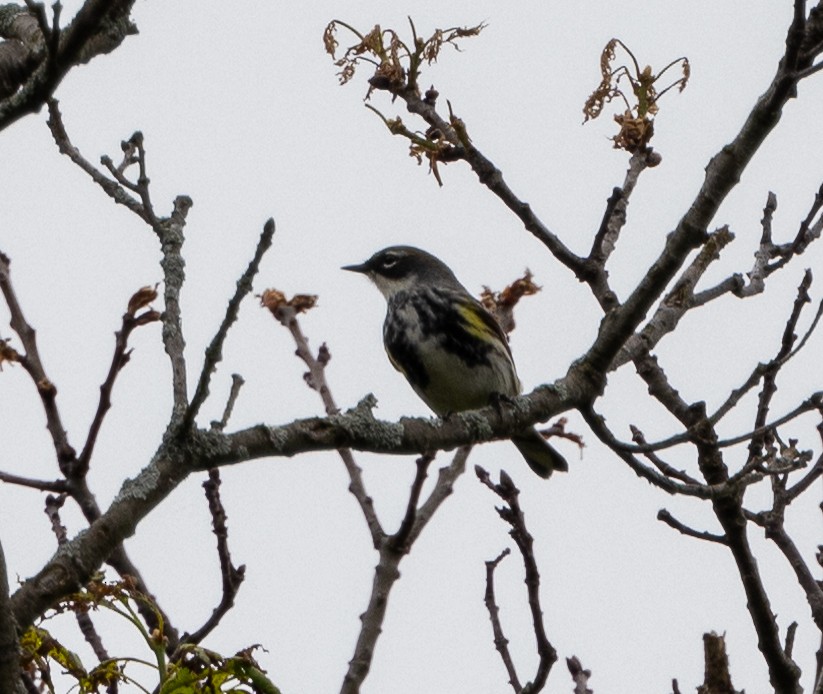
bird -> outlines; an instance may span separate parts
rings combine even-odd
[[[470,294],[445,263],[433,255],[416,247],[399,245],[378,251],[363,263],[343,266],[343,270],[359,273],[370,279],[386,299],[387,309],[383,329],[384,346],[391,363],[407,380],[415,392],[436,415],[446,417],[456,412],[477,409],[521,393],[521,386],[506,335],[491,313]],[[547,442],[533,426],[513,434],[511,439],[533,471],[542,478],[548,478],[554,470],[567,471],[568,465],[564,457]]]

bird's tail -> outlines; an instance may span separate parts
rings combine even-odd
[[[511,440],[523,456],[531,469],[542,478],[547,478],[556,470],[564,472],[568,471],[568,465],[563,456],[559,453],[539,434],[535,428],[531,428],[513,436]]]

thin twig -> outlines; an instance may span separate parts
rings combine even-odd
[[[229,302],[222,322],[217,332],[206,349],[204,362],[195,392],[181,422],[181,431],[186,431],[193,423],[202,405],[208,397],[211,377],[222,358],[222,349],[229,330],[238,317],[240,306],[243,300],[252,290],[253,279],[258,272],[263,256],[271,246],[275,229],[274,220],[270,218],[265,224],[252,259],[245,271],[237,282],[236,290]]]
[[[486,561],[486,588],[484,596],[484,600],[492,625],[495,647],[499,652],[509,677],[509,681],[515,693],[520,694],[522,688],[508,646],[509,641],[504,634],[499,617],[499,608],[496,602],[494,590],[494,572],[501,561],[511,552],[510,548],[505,548],[494,560]]]
[[[410,547],[409,541],[412,530],[415,524],[418,511],[418,505],[423,485],[427,477],[428,467],[434,459],[434,454],[425,454],[416,459],[416,473],[408,499],[406,512],[398,530],[390,540],[395,544],[396,548],[407,553]]]
[[[661,509],[657,515],[657,519],[665,523],[682,534],[687,536],[728,546],[728,541],[724,535],[720,535],[704,531],[699,531],[687,526],[673,517],[667,509]]]
[[[682,484],[652,469],[640,461],[628,450],[629,446],[618,440],[606,425],[603,417],[595,412],[593,408],[585,408],[580,411],[585,420],[596,436],[623,460],[638,476],[643,478],[670,494],[680,494],[707,499],[711,497],[712,491],[708,486],[701,484]]]
[[[588,687],[588,681],[591,676],[591,671],[583,667],[576,655],[566,659],[568,668],[575,686],[572,694],[593,694],[593,690]]]
[[[115,332],[115,348],[108,374],[100,388],[100,395],[97,408],[88,432],[85,444],[78,458],[75,474],[84,476],[88,471],[91,458],[97,438],[107,412],[111,406],[111,395],[117,376],[129,361],[131,352],[127,349],[129,337],[134,328],[161,320],[160,313],[149,308],[138,315],[134,315],[138,307],[133,310],[128,310],[123,316],[120,330]],[[152,294],[156,297],[156,292],[150,288]],[[133,301],[139,292],[132,296]]]
[[[102,172],[89,162],[71,142],[62,119],[62,115],[59,109],[59,102],[55,99],[49,99],[48,103],[49,117],[47,123],[60,152],[65,155],[82,170],[116,203],[124,206],[148,223],[151,223],[152,216],[149,211],[145,209],[141,201],[128,193],[121,184],[105,176]]]
[[[36,489],[42,491],[60,494],[69,492],[69,485],[65,479],[60,479],[52,481],[31,479],[3,472],[0,472],[0,481],[10,484]]]
[[[325,343],[321,346],[316,358],[308,345],[308,340],[304,334],[297,319],[297,309],[292,305],[284,303],[277,306],[272,313],[281,324],[288,329],[295,342],[297,356],[305,363],[309,370],[304,377],[308,385],[320,395],[325,411],[329,415],[337,414],[339,410],[335,402],[325,376],[325,367],[331,359],[331,354]],[[378,550],[386,534],[377,516],[371,496],[367,493],[362,476],[362,470],[357,464],[351,450],[346,448],[337,450],[350,478],[349,490],[357,501],[368,527],[374,548]]]
[[[230,389],[230,393],[225,406],[223,414],[220,420],[210,422],[212,430],[222,432],[227,425],[233,410],[235,404],[239,396],[240,391],[245,382],[241,375],[234,373],[232,376],[232,385]]]
[[[557,653],[547,637],[540,600],[540,576],[534,552],[534,541],[526,526],[524,514],[519,504],[519,490],[505,471],[501,470],[499,484],[492,483],[489,474],[478,465],[474,467],[478,479],[504,501],[507,506],[496,509],[501,518],[511,527],[509,533],[520,551],[524,563],[529,607],[532,618],[532,624],[539,660],[534,678],[522,690],[534,693],[542,691],[552,667],[557,660]]]
[[[627,339],[610,366],[610,370],[615,370],[643,353],[651,350],[666,336],[672,333],[677,327],[680,321],[693,306],[695,287],[714,261],[718,260],[721,252],[734,238],[728,227],[721,227],[706,237],[699,252],[688,266],[682,272],[670,291],[660,300],[653,315],[640,330]]]
[[[230,550],[228,544],[228,528],[226,523],[227,517],[220,495],[219,489],[221,482],[218,468],[209,470],[208,479],[203,484],[212,519],[213,531],[217,539],[217,545],[222,581],[222,596],[220,602],[214,609],[207,621],[197,630],[191,634],[185,634],[181,640],[181,644],[198,644],[217,627],[223,617],[233,607],[235,598],[245,577],[245,564],[236,567],[232,564]]]
[[[40,357],[35,331],[26,320],[11,281],[10,259],[0,251],[0,291],[3,295],[11,315],[11,327],[18,334],[25,352],[20,358],[19,362],[30,376],[41,399],[46,416],[47,428],[51,436],[55,450],[59,467],[63,474],[70,478],[76,459],[76,452],[69,442],[67,434],[63,426],[56,400],[57,390],[55,386],[47,376]]]
[[[763,377],[763,386],[759,396],[754,425],[755,430],[764,428],[767,420],[772,397],[777,390],[776,380],[783,361],[791,352],[796,339],[795,331],[803,308],[810,301],[808,290],[812,282],[811,272],[807,270],[798,288],[792,311],[787,321],[784,329],[780,348],[772,362],[773,366],[765,370]],[[757,459],[761,454],[764,443],[764,435],[760,434],[752,437],[748,447],[750,460]]]
[[[80,631],[100,662],[111,659],[87,611],[76,611],[75,615]],[[60,516],[60,511],[66,499],[66,495],[62,494],[57,496],[48,495],[46,500],[45,511],[57,541],[58,546],[64,545],[68,540],[66,528],[62,523]]]
[[[678,470],[659,458],[654,452],[650,450],[645,453],[648,460],[657,467],[659,471],[668,477],[678,480],[687,484],[699,484],[698,480],[692,477],[682,470]],[[644,435],[636,426],[630,425],[633,441],[640,446],[647,445]]]

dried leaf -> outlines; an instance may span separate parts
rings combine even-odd
[[[284,293],[275,289],[269,289],[264,291],[260,297],[261,306],[265,307],[274,314],[283,307],[290,307],[297,313],[304,313],[315,306],[318,298],[316,295],[300,294],[294,295],[291,299],[287,299]]]
[[[514,281],[500,292],[496,293],[488,287],[484,287],[480,297],[480,302],[496,319],[505,333],[509,334],[515,327],[514,315],[513,310],[515,306],[523,296],[534,295],[543,289],[534,283],[532,273],[527,269],[522,277]]]
[[[2,366],[4,362],[14,363],[20,361],[20,356],[18,352],[8,344],[8,340],[4,339],[0,339],[0,371],[2,371]]]
[[[690,65],[687,58],[681,57],[671,62],[656,74],[650,66],[646,66],[641,70],[636,58],[629,48],[619,39],[610,39],[601,53],[600,60],[601,82],[586,101],[583,108],[584,122],[598,117],[603,111],[605,104],[616,98],[622,99],[625,104],[624,114],[615,116],[615,121],[620,125],[620,131],[613,139],[615,147],[631,152],[648,149],[648,144],[654,132],[652,120],[659,110],[659,102],[662,95],[675,87],[682,92],[690,76]],[[674,65],[681,65],[682,76],[661,90],[657,88],[662,77]],[[629,63],[613,67],[618,46],[629,56]],[[621,81],[627,81],[631,89],[626,91],[621,86]]]
[[[147,306],[158,297],[157,289],[158,283],[153,286],[144,286],[132,295],[128,303],[127,314],[133,316],[141,309]]]

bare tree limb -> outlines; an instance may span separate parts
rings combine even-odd
[[[0,481],[10,484],[56,493],[64,493],[68,491],[69,486],[65,479],[60,479],[52,481],[31,479],[3,472],[0,472]]]
[[[9,694],[25,694],[25,690],[21,681],[19,655],[20,651],[17,635],[17,624],[10,604],[9,591],[5,554],[0,543],[0,691],[9,692]]]
[[[812,282],[811,271],[807,270],[798,289],[792,312],[787,321],[783,334],[780,348],[770,367],[766,369],[763,375],[763,388],[760,394],[754,425],[754,429],[761,429],[767,421],[771,400],[777,390],[776,379],[782,364],[782,360],[790,355],[796,339],[795,330],[803,308],[810,300],[808,290]],[[754,435],[749,444],[749,460],[757,459],[761,454],[764,443],[763,435]]]
[[[38,43],[32,42],[27,46],[27,53],[21,57],[25,67],[14,84],[15,92],[8,95],[8,91],[0,95],[8,97],[0,101],[0,131],[25,115],[38,111],[54,91],[71,68],[81,63],[87,62],[96,56],[114,51],[128,35],[136,34],[137,30],[129,17],[134,0],[87,0],[64,30],[58,27],[59,13],[55,13],[54,25],[48,29],[48,35]],[[3,9],[13,21],[17,13],[14,5],[6,5]],[[28,12],[25,8],[20,7],[16,10]]]
[[[220,420],[211,422],[211,428],[216,431],[223,432],[228,423],[240,391],[245,382],[241,375],[234,373],[232,376],[232,384],[225,408],[222,416]]]
[[[604,418],[592,409],[584,409],[580,411],[589,426],[597,437],[623,460],[640,477],[646,480],[670,494],[680,494],[707,499],[711,497],[713,491],[704,484],[680,483],[669,476],[658,472],[645,465],[633,455],[628,446],[619,441],[607,427]]]
[[[375,570],[372,589],[366,610],[360,616],[361,626],[354,652],[340,690],[341,694],[357,694],[369,671],[374,654],[374,650],[384,622],[390,591],[400,576],[399,565],[435,512],[451,492],[452,481],[463,472],[470,448],[462,447],[455,453],[449,467],[441,470],[433,490],[424,504],[413,511],[412,497],[419,496],[428,462],[418,462],[417,471],[412,487],[406,515],[396,535],[383,535],[378,548],[379,560]]]
[[[75,474],[80,475],[85,475],[89,468],[91,458],[97,438],[107,412],[111,406],[111,395],[117,375],[128,362],[130,358],[130,350],[128,350],[128,339],[132,331],[139,326],[160,320],[160,314],[154,310],[148,309],[139,315],[135,315],[137,307],[131,310],[131,306],[123,316],[121,328],[115,332],[115,348],[108,374],[104,382],[100,387],[100,395],[98,406],[88,432],[85,444],[78,458]],[[147,287],[149,295],[156,296],[156,292]],[[133,295],[132,300],[140,293]]]
[[[330,416],[337,415],[339,411],[325,377],[325,367],[331,358],[331,354],[325,343],[322,344],[316,358],[308,345],[308,341],[299,324],[294,300],[287,302],[278,298],[273,301],[271,293],[265,292],[260,302],[268,308],[279,322],[288,329],[296,345],[296,354],[305,363],[309,370],[304,376],[306,383],[320,395],[326,413]],[[372,498],[366,491],[361,469],[357,464],[350,449],[340,447],[337,451],[346,468],[350,481],[349,490],[355,498],[362,512],[370,533],[374,548],[379,549],[385,535],[384,531],[375,511]]]
[[[705,664],[704,681],[697,689],[698,694],[742,694],[742,692],[737,692],[732,685],[724,637],[713,633],[707,633],[703,635],[704,645],[704,660]]]
[[[533,548],[534,540],[526,526],[524,514],[519,504],[519,490],[505,471],[501,470],[499,484],[494,484],[485,470],[479,466],[475,466],[475,471],[479,480],[505,502],[506,506],[496,509],[501,518],[511,526],[509,533],[520,551],[524,563],[529,607],[539,660],[534,678],[519,691],[529,694],[535,694],[543,689],[551,669],[557,659],[557,653],[548,638],[545,629],[539,591],[540,587],[540,576]]]
[[[184,635],[181,640],[181,644],[199,644],[210,633],[216,628],[224,616],[234,605],[234,600],[245,577],[245,565],[235,567],[232,562],[228,542],[227,516],[220,496],[219,489],[221,482],[218,469],[210,469],[208,475],[208,480],[202,484],[207,498],[212,519],[213,531],[217,539],[217,545],[222,581],[222,596],[220,602],[214,609],[211,615],[205,623],[193,633]]]
[[[56,402],[57,388],[47,376],[40,357],[35,330],[26,320],[12,285],[10,267],[10,259],[4,254],[0,252],[0,291],[3,295],[11,315],[11,327],[19,336],[25,352],[18,361],[31,377],[41,399],[46,416],[47,427],[52,439],[61,472],[67,477],[73,477],[73,468],[76,463],[76,451],[69,443]]]
[[[88,162],[70,142],[56,101],[52,99],[49,103],[49,126],[60,152],[68,157],[85,172],[116,202],[125,206],[151,226],[160,241],[162,256],[160,264],[164,274],[164,310],[162,315],[164,347],[170,359],[172,371],[173,414],[171,425],[178,426],[189,409],[185,348],[180,305],[180,295],[185,279],[185,264],[181,255],[186,217],[193,203],[188,196],[181,195],[174,200],[172,214],[167,217],[158,217],[151,203],[145,151],[142,133],[136,132],[123,145],[124,156],[121,164],[115,168],[109,157],[103,157],[101,161],[116,178],[109,178]],[[132,185],[122,177],[126,169],[136,164],[138,168],[138,181]],[[126,188],[138,194],[139,200],[129,193]]]
[[[59,108],[59,102],[55,99],[50,99],[48,103],[49,117],[47,123],[60,152],[65,155],[82,170],[116,203],[124,206],[146,222],[151,224],[153,212],[145,209],[143,201],[129,194],[126,189],[137,193],[137,186],[127,181],[121,176],[115,181],[105,176],[101,171],[88,161],[72,143],[65,128]],[[126,164],[137,163],[132,153],[133,149],[132,145],[126,141],[123,163],[117,170],[121,175]],[[109,157],[104,157],[103,162],[111,161]]]
[[[656,361],[646,357],[638,367],[638,372],[649,385],[649,390],[689,431],[698,453],[698,464],[705,480],[715,488],[711,500],[713,510],[722,528],[730,550],[735,560],[747,598],[747,606],[758,637],[758,646],[766,662],[772,686],[780,692],[800,692],[800,669],[783,649],[774,613],[748,540],[746,519],[742,506],[742,489],[739,484],[729,483],[728,470],[717,444],[717,435],[705,412],[705,403],[687,404],[669,383]]]
[[[685,483],[695,485],[700,484],[699,481],[687,474],[685,471],[676,469],[661,459],[651,449],[644,452],[648,460],[662,473],[667,477],[675,479]],[[642,432],[634,425],[630,425],[630,429],[632,433],[632,440],[641,447],[648,445]]]
[[[218,364],[222,359],[222,348],[230,328],[237,319],[241,302],[252,290],[252,282],[259,269],[263,256],[271,246],[275,229],[274,220],[270,218],[265,224],[252,260],[243,274],[237,282],[237,287],[235,293],[229,301],[224,318],[218,330],[206,350],[204,363],[195,392],[181,422],[181,429],[186,430],[192,425],[202,405],[208,397],[210,379]]]
[[[575,655],[565,660],[575,686],[572,694],[595,694],[588,686],[588,681],[591,676],[591,670],[584,669],[580,661]]]
[[[88,611],[78,610],[75,615],[80,631],[100,662],[106,661],[110,657],[92,621]],[[63,545],[68,541],[66,527],[62,524],[59,513],[67,496],[62,494],[57,497],[50,495],[46,499],[45,510],[59,547]]]
[[[657,519],[663,522],[684,535],[728,546],[728,541],[725,536],[712,533],[705,531],[699,531],[687,526],[672,516],[670,512],[665,509],[661,509],[657,515]]]
[[[484,601],[491,621],[495,647],[499,653],[509,677],[509,681],[515,694],[520,694],[522,688],[508,646],[509,641],[504,634],[499,617],[499,608],[496,602],[494,590],[494,572],[499,564],[510,552],[510,548],[505,548],[494,560],[486,561],[486,587],[484,597]]]
[[[391,540],[396,549],[404,553],[408,553],[410,549],[410,543],[411,533],[417,521],[418,505],[423,485],[427,477],[428,468],[435,456],[430,453],[425,453],[416,460],[416,474],[413,481],[407,504],[406,512],[396,533],[392,536]]]

